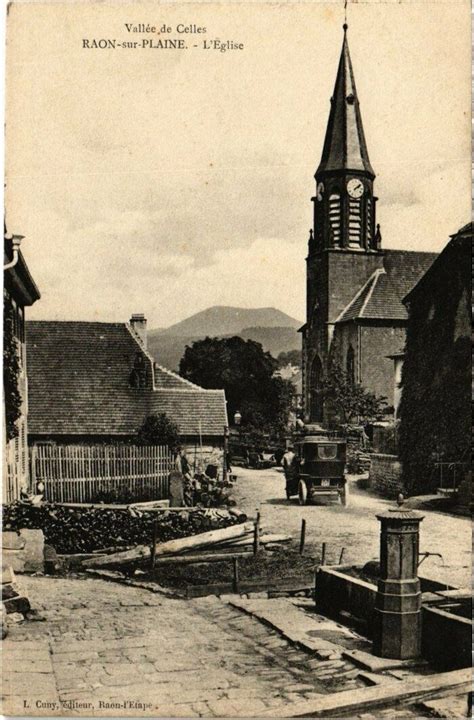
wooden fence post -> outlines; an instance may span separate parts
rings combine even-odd
[[[256,555],[257,554],[260,547],[260,512],[259,510],[257,511],[256,520],[254,526],[254,540],[253,547],[254,555]]]
[[[304,554],[303,553],[305,542],[306,524],[306,520],[302,519],[301,525],[300,546],[300,555]]]
[[[234,556],[233,559],[233,592],[235,593],[239,593],[239,558]]]
[[[36,492],[36,486],[37,478],[36,467],[37,449],[36,445],[33,445],[30,452],[30,490],[34,495]]]

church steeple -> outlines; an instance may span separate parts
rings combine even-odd
[[[375,177],[369,158],[363,127],[347,36],[347,25],[344,25],[344,36],[342,48],[333,95],[331,99],[331,107],[322,156],[316,175],[329,171],[346,170],[361,171]]]
[[[315,204],[314,221],[314,240],[311,247],[317,252],[326,249],[357,250],[373,251],[378,249],[375,242],[375,198],[372,193],[375,174],[370,164],[347,37],[347,25],[344,23],[344,36],[331,105],[321,160],[315,175],[318,190],[313,200]]]

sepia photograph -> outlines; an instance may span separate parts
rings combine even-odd
[[[233,2],[58,0],[14,0],[5,6],[5,100],[3,353],[1,713],[14,717],[329,718],[377,720],[472,717],[471,251],[471,6],[468,0],[308,0]]]

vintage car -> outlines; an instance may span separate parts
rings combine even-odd
[[[307,435],[295,444],[296,470],[294,476],[287,485],[287,498],[298,494],[299,504],[304,505],[313,501],[334,498],[340,498],[342,504],[346,506],[348,502],[348,488],[344,471],[346,463],[346,441],[341,439],[329,439],[328,437]]]

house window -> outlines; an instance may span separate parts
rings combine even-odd
[[[341,199],[339,194],[331,194],[329,198],[329,214],[330,236],[330,245],[333,247],[341,247]]]
[[[355,384],[355,354],[352,345],[350,345],[347,352],[346,363],[346,370],[349,382],[352,384]]]

